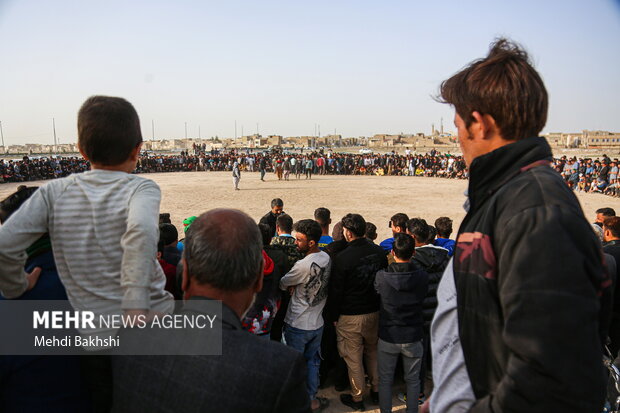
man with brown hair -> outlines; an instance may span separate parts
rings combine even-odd
[[[601,410],[605,393],[605,383],[602,365],[602,338],[599,333],[600,296],[611,282],[603,270],[601,249],[574,194],[551,167],[552,153],[546,140],[538,136],[547,119],[548,95],[542,80],[530,63],[527,53],[514,43],[501,39],[492,44],[490,53],[442,83],[439,100],[454,107],[459,143],[469,171],[468,212],[459,229],[454,258],[448,266],[438,289],[438,306],[431,329],[435,388],[430,400],[431,412],[461,411],[482,412],[543,412],[554,411],[593,412]]]

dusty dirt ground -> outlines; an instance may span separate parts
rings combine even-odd
[[[245,212],[258,221],[262,215],[269,211],[271,198],[280,197],[284,202],[284,210],[296,220],[313,217],[313,212],[318,206],[331,209],[333,223],[349,212],[359,213],[377,226],[378,242],[392,235],[387,223],[393,214],[403,212],[412,217],[422,217],[432,224],[437,217],[448,216],[454,220],[455,233],[466,212],[462,208],[467,181],[417,177],[340,176],[315,176],[310,180],[292,178],[288,181],[278,181],[274,174],[267,174],[265,182],[261,182],[258,173],[243,173],[239,191],[233,190],[231,172],[186,172],[182,173],[162,173],[141,175],[157,182],[162,190],[161,212],[170,212],[173,223],[181,230],[183,218],[193,215],[198,215],[213,208],[237,208]],[[620,199],[597,194],[576,193],[589,222],[593,222],[596,208],[611,207],[620,213]],[[330,399],[331,404],[325,412],[348,412],[349,408],[341,404],[333,387],[319,390],[319,395]],[[0,200],[14,192],[19,184],[2,184],[0,188]],[[394,411],[404,412],[405,406],[394,397]],[[367,411],[378,412],[378,406],[370,404],[367,397],[366,402]],[[41,185],[46,182],[32,182],[27,185]],[[402,391],[402,380],[395,391]],[[397,377],[403,373],[397,372]]]
[[[306,218],[312,218],[316,207],[327,207],[331,211],[333,224],[349,212],[358,213],[377,226],[378,242],[392,235],[387,223],[393,214],[403,212],[412,217],[424,217],[431,225],[439,216],[450,216],[454,221],[454,232],[466,214],[462,207],[465,200],[463,193],[467,187],[467,181],[420,177],[353,176],[315,175],[308,181],[302,176],[299,181],[293,177],[288,181],[278,181],[274,174],[266,174],[266,182],[261,182],[258,173],[243,172],[239,191],[234,191],[231,174],[227,172],[179,172],[146,174],[140,175],[158,182],[162,192],[161,212],[170,212],[173,223],[181,230],[183,219],[192,215],[198,215],[213,208],[238,208],[257,220],[270,210],[270,201],[277,197],[283,198],[285,212],[289,213],[295,221]],[[594,211],[601,207],[612,207],[620,214],[620,199],[597,194],[576,193],[586,217],[592,223],[594,219]],[[0,200],[17,190],[18,183],[0,184]],[[46,181],[25,183],[29,185],[42,185]]]

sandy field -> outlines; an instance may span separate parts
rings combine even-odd
[[[270,200],[278,196],[284,200],[284,210],[296,220],[312,217],[316,207],[326,207],[331,210],[334,223],[349,212],[359,213],[378,227],[378,241],[392,235],[387,223],[393,214],[403,212],[412,217],[422,217],[432,224],[437,217],[448,216],[454,220],[455,233],[466,212],[462,208],[467,181],[436,178],[412,177],[342,176],[315,176],[310,180],[305,180],[303,176],[300,180],[278,181],[274,174],[266,174],[266,182],[261,182],[258,173],[243,173],[239,191],[233,191],[231,172],[186,172],[182,173],[162,173],[141,175],[155,181],[160,185],[162,192],[161,212],[169,212],[174,224],[181,230],[183,218],[193,215],[198,215],[213,208],[236,208],[244,211],[258,221],[270,208]],[[596,209],[610,206],[620,213],[620,199],[597,194],[576,193],[588,220],[593,223]],[[319,391],[319,396],[326,397],[332,402],[326,412],[347,412],[351,410],[340,402],[333,386]],[[0,188],[0,200],[14,192],[19,184],[2,184]],[[405,412],[405,406],[394,397],[394,411]],[[366,406],[369,412],[379,412],[378,406],[370,404],[366,398]],[[401,379],[394,394],[404,387]],[[46,182],[32,182],[27,185],[41,185]],[[402,377],[402,373],[398,372],[396,377]]]
[[[315,175],[310,181],[304,178],[278,181],[274,174],[266,174],[266,182],[261,182],[258,173],[243,172],[239,191],[233,191],[231,172],[178,172],[146,174],[140,175],[158,182],[162,192],[161,212],[170,212],[173,223],[181,230],[183,218],[193,215],[198,215],[213,208],[238,208],[257,220],[270,210],[270,201],[277,197],[283,198],[285,212],[289,213],[295,221],[306,218],[312,218],[316,207],[326,207],[331,210],[333,223],[349,212],[359,213],[377,226],[378,242],[392,235],[388,225],[390,216],[401,211],[412,217],[422,217],[432,224],[437,217],[448,216],[454,220],[455,233],[466,212],[462,208],[465,198],[463,194],[467,186],[467,181],[420,177],[353,176]],[[611,207],[620,213],[620,199],[597,194],[576,193],[588,220],[593,222],[595,210],[601,207]],[[14,192],[19,183],[0,184],[0,200]],[[45,181],[27,183],[27,185],[43,185]]]

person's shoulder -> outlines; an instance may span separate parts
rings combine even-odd
[[[159,188],[158,184],[154,181],[151,179],[135,174],[127,174],[127,178],[128,182],[131,182],[138,186]]]
[[[539,207],[550,207],[556,205],[574,209],[576,213],[581,210],[577,198],[559,174],[551,168],[542,166],[533,168],[520,174],[503,186],[498,192],[498,200],[499,211],[505,210],[511,213],[517,213],[527,209]]]
[[[386,251],[383,245],[378,245],[373,242],[369,240],[366,240],[366,247],[370,249],[371,251],[385,255]],[[391,239],[392,241],[390,245],[393,245],[393,239]],[[387,241],[389,240],[384,240]]]

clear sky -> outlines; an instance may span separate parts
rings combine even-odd
[[[155,122],[155,138],[184,138],[186,121],[189,137],[208,136],[233,137],[237,120],[237,135],[258,132],[288,136],[312,135],[319,123],[322,136],[336,131],[346,137],[390,133],[430,132],[432,122],[438,127],[442,117],[446,130],[453,130],[453,109],[432,99],[442,81],[474,59],[485,55],[493,38],[506,35],[526,46],[550,93],[550,112],[545,132],[593,129],[620,131],[620,4],[619,0],[423,1],[357,1],[174,1],[0,0],[0,116],[6,144],[53,143],[52,117],[60,143],[76,142],[76,114],[82,102],[92,94],[120,95],[133,103],[141,117],[144,139],[151,139],[151,121]]]

